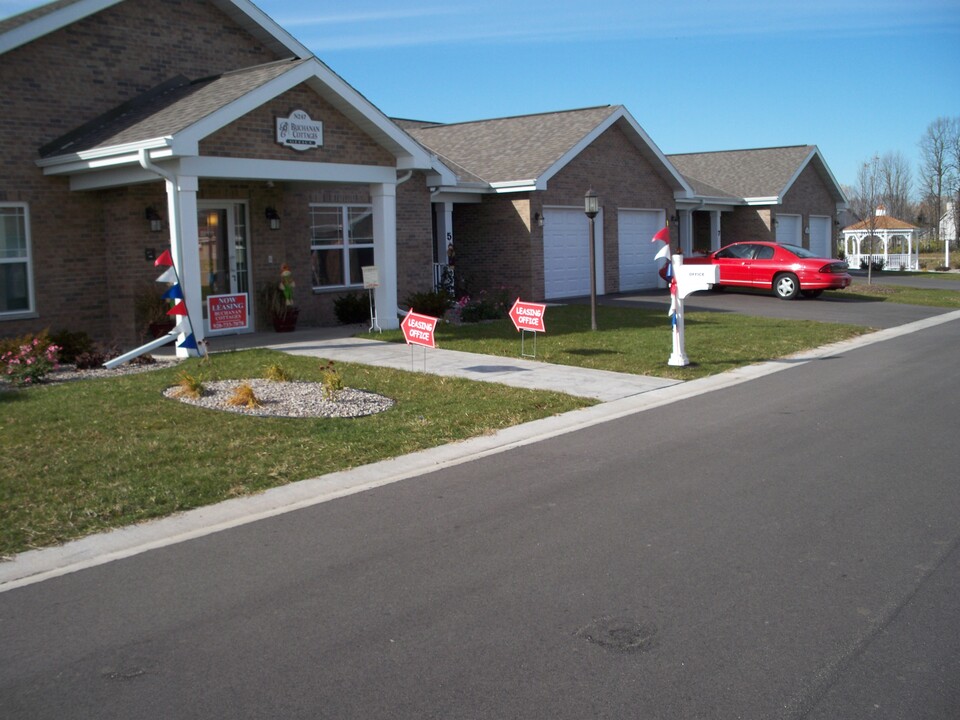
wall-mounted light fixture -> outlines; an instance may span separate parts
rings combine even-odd
[[[153,206],[150,206],[145,209],[145,219],[149,222],[151,232],[160,232],[162,229],[162,219]]]
[[[270,206],[265,209],[265,216],[271,230],[278,230],[280,227],[280,216],[274,207]]]
[[[544,227],[544,218],[542,214],[536,211],[534,215],[534,220],[535,224],[539,227]]]
[[[810,233],[809,225],[804,228],[804,234],[809,235]]]

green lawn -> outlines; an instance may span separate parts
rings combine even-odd
[[[603,306],[597,308],[597,332],[590,331],[590,308],[585,305],[547,307],[545,318],[546,332],[537,338],[536,359],[550,363],[686,380],[694,379],[845,339],[870,330],[859,326],[752,317],[731,313],[685,312],[685,349],[691,365],[680,368],[666,365],[672,349],[671,325],[665,311]],[[519,357],[521,349],[521,337],[509,319],[480,324],[438,325],[435,335],[438,347],[508,357]],[[403,342],[400,330],[382,333],[382,339]],[[532,353],[532,333],[527,333],[525,352]]]
[[[320,381],[322,361],[255,350],[214,355],[208,362],[188,361],[179,368],[106,379],[96,379],[0,392],[0,451],[5,461],[0,468],[0,554],[15,553],[332,472],[487,433],[505,427],[591,405],[591,401],[564,395],[358,365],[338,364],[345,385],[393,397],[397,404],[385,413],[358,419],[290,419],[250,417],[198,408],[164,398],[162,392],[184,368],[206,380],[261,377],[266,367],[279,362],[298,379]],[[677,369],[665,365],[671,350],[670,325],[663,311],[598,307],[598,332],[589,331],[589,307],[550,307],[546,314],[547,334],[537,340],[537,356],[540,361],[688,379],[778,357],[866,332],[862,327],[754,318],[724,313],[688,313],[686,320],[686,351],[693,365]],[[520,354],[520,337],[508,321],[439,328],[438,346],[512,357]]]
[[[873,279],[873,283],[868,285],[865,278],[857,278],[852,286],[842,291],[828,291],[827,295],[838,298],[859,299],[865,301],[875,301],[960,309],[960,274],[909,273],[914,276],[939,280],[946,279],[957,282],[957,290],[944,290],[933,288],[917,288],[883,283],[883,275],[879,273]]]

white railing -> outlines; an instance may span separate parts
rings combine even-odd
[[[434,291],[446,290],[453,298],[455,290],[455,283],[454,266],[440,263],[434,263]]]
[[[883,269],[895,271],[904,270],[919,270],[919,261],[917,256],[906,253],[890,253],[888,254],[876,253],[872,255],[862,254],[851,254],[847,256],[845,261],[848,263],[850,269],[855,270],[861,269],[861,263],[869,259],[875,263],[883,262]]]

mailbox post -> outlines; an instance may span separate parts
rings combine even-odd
[[[684,336],[683,302],[686,296],[693,292],[707,290],[719,281],[719,266],[709,264],[683,265],[683,255],[673,255],[672,262],[674,279],[671,283],[671,314],[673,321],[673,351],[667,363],[672,366],[685,366],[689,364],[689,360],[685,353]]]

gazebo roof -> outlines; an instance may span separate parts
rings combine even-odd
[[[891,230],[912,231],[918,228],[906,222],[893,217],[882,215],[872,217],[872,222],[868,219],[846,227],[842,230],[845,232],[868,231],[873,230]]]

